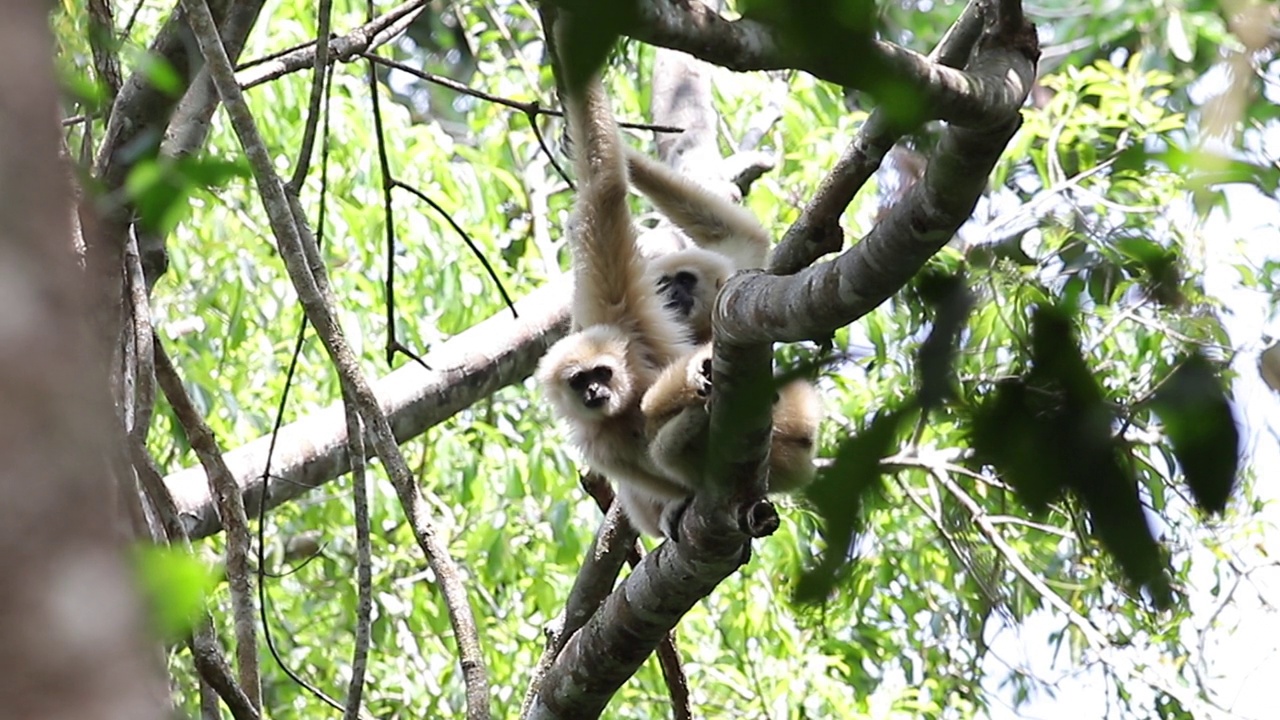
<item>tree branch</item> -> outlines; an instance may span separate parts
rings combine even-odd
[[[735,344],[822,338],[868,313],[904,285],[933,254],[947,243],[969,215],[986,185],[989,173],[1019,125],[1019,101],[1005,107],[1003,121],[978,130],[952,124],[943,133],[923,177],[861,242],[829,263],[810,267],[792,276],[780,277],[759,273],[738,275],[727,283],[717,302],[717,312],[725,317],[719,328],[724,338]],[[1034,77],[1034,62],[1020,51],[996,48],[979,54],[974,75],[1002,79],[1024,99]]]
[[[799,69],[836,84],[875,92],[882,89],[886,77],[903,84],[894,89],[908,89],[928,112],[929,117],[978,126],[1005,120],[1005,108],[1019,104],[1018,89],[1007,85],[997,76],[970,73],[939,65],[920,54],[885,41],[870,40],[842,56],[808,52],[806,47],[785,42],[773,28],[751,19],[727,20],[698,0],[654,0],[636,3],[636,23],[622,31],[628,36],[647,44],[679,50],[711,63],[737,71]],[[570,0],[554,0],[555,4],[568,8]]]
[[[570,285],[567,279],[544,287],[516,303],[520,319],[514,319],[504,310],[435,348],[424,358],[433,370],[428,371],[415,363],[397,369],[376,382],[373,388],[399,442],[406,442],[498,390],[528,377],[547,348],[567,332]],[[276,507],[351,470],[346,447],[346,426],[340,402],[279,429],[272,466],[272,485],[266,508]],[[211,535],[222,529],[202,469],[196,466],[175,472],[164,479],[182,514],[188,531],[194,539]],[[262,498],[262,478],[272,437],[266,435],[227,453],[223,459],[244,494],[248,512],[256,514]]]
[[[781,275],[793,274],[826,253],[839,251],[843,241],[838,219],[857,193],[878,168],[886,155],[907,129],[895,122],[885,108],[877,107],[859,129],[857,135],[822,182],[795,223],[789,228],[772,253],[770,272]],[[950,67],[962,67],[969,57],[981,33],[983,24],[983,8],[989,0],[971,0],[967,6],[930,55],[931,60]]]
[[[427,516],[421,492],[398,447],[389,424],[359,366],[358,361],[333,313],[323,263],[310,262],[319,255],[312,239],[304,248],[303,218],[293,210],[243,96],[205,0],[181,0],[234,130],[248,158],[281,255],[307,316],[318,332],[347,392],[357,404],[376,451],[396,489],[409,524],[439,582],[457,642],[466,690],[469,720],[487,720],[490,716],[487,670],[480,650],[477,630],[461,579],[446,545]]]

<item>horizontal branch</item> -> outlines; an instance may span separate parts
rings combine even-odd
[[[374,389],[398,442],[403,443],[489,395],[530,375],[541,355],[567,331],[567,311],[570,283],[566,280],[543,287],[517,303],[519,320],[504,311],[459,334],[424,357],[430,372],[415,363],[401,367],[374,383]],[[341,401],[322,410],[280,429],[272,462],[272,483],[267,508],[277,506],[350,471],[346,445],[346,425]],[[165,478],[192,539],[212,535],[221,529],[203,469],[197,466],[173,473]],[[225,454],[224,460],[242,490],[249,513],[257,513],[262,491],[262,477],[271,437],[263,436]]]
[[[916,101],[927,108],[926,116],[976,127],[1004,120],[1008,108],[1019,106],[1024,96],[996,75],[969,73],[936,63],[919,53],[881,40],[869,40],[846,54],[835,55],[815,51],[801,44],[785,42],[777,31],[752,19],[727,20],[698,0],[653,0],[637,4],[637,21],[623,30],[626,35],[652,45],[684,51],[705,61],[737,71],[800,69],[829,82],[873,92],[883,89],[887,78],[915,94]]]

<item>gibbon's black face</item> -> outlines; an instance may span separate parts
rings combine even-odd
[[[699,280],[697,275],[686,270],[682,270],[673,274],[660,276],[658,284],[659,293],[665,297],[665,306],[669,309],[675,311],[679,317],[688,317],[692,311],[696,301],[696,296]]]
[[[610,384],[613,377],[613,370],[607,366],[598,366],[593,368],[578,371],[572,374],[568,380],[569,386],[581,399],[584,406],[590,409],[597,409],[605,405],[614,395]]]

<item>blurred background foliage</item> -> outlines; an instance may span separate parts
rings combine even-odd
[[[891,455],[914,445],[922,458],[896,464],[864,507],[834,588],[815,605],[793,602],[796,583],[827,549],[818,513],[810,503],[786,498],[782,530],[755,546],[755,558],[684,619],[678,634],[697,712],[708,717],[1049,717],[1096,707],[1098,717],[1188,717],[1188,696],[1231,708],[1251,668],[1221,671],[1222,656],[1280,599],[1257,579],[1276,531],[1275,490],[1259,484],[1277,408],[1252,375],[1275,307],[1280,78],[1275,9],[1256,2],[1045,1],[1026,5],[1042,39],[1041,82],[976,214],[932,266],[963,275],[973,302],[953,359],[955,399],[893,434]],[[530,381],[498,393],[406,444],[405,450],[472,593],[499,716],[513,717],[543,646],[542,628],[558,614],[600,516],[577,485],[577,465]],[[220,113],[204,155],[188,169],[168,169],[170,266],[152,296],[157,330],[225,449],[271,432],[302,313],[274,248],[260,203],[241,167],[241,151]],[[1083,358],[1111,412],[1147,517],[1165,550],[1176,602],[1163,612],[1125,579],[1093,538],[1079,501],[1060,497],[1033,516],[1005,483],[968,456],[974,411],[1000,382],[1028,371],[1034,307],[1064,302]],[[392,173],[438,202],[481,248],[516,299],[561,274],[568,263],[561,233],[573,195],[551,166],[525,114],[378,67]],[[350,478],[341,478],[267,515],[265,556],[271,632],[287,665],[333,694],[349,676],[355,598]],[[323,242],[342,322],[371,376],[383,374],[385,248],[381,188],[365,62],[337,65],[329,104],[326,187],[318,155],[301,194],[314,224],[322,187],[328,193]],[[459,716],[464,693],[443,604],[386,479],[377,476],[373,505],[375,610],[366,703],[377,718]],[[736,74],[719,69],[713,77],[723,148],[732,151],[765,110],[781,112],[760,143],[779,163],[753,186],[745,204],[779,237],[871,109],[859,95],[794,72]],[[379,53],[503,98],[557,105],[535,10],[526,0],[432,4],[407,33]],[[504,307],[480,264],[443,217],[406,192],[394,193],[397,337],[419,355]],[[1145,402],[1186,357],[1198,354],[1250,398],[1241,482],[1224,518],[1209,520],[1194,507],[1160,422]],[[825,374],[824,457],[883,411],[905,406],[917,391],[917,351],[929,332],[933,312],[910,288],[835,337],[850,359]],[[291,170],[305,117],[311,74],[297,72],[248,91],[257,122],[283,173]],[[844,216],[847,236],[861,237],[916,174],[938,128],[927,127],[896,153]],[[68,0],[52,17],[70,117],[96,110],[85,10]],[[884,2],[878,5],[880,36],[926,53],[964,4]],[[317,21],[314,2],[272,0],[251,35],[241,62],[312,40]],[[654,49],[624,40],[605,79],[620,119],[645,120]],[[339,400],[339,387],[319,342],[309,335],[284,415],[286,423]],[[174,3],[140,0],[116,8],[128,69],[143,66],[146,46]],[[614,698],[611,718],[668,717],[662,676],[652,661]],[[330,711],[265,660],[264,704],[274,718],[312,718]],[[149,438],[166,473],[197,462],[163,403]],[[184,711],[198,712],[186,651],[169,658]],[[365,21],[365,3],[336,1],[332,25],[339,35]],[[66,127],[69,148],[103,132],[100,120]],[[1062,607],[1096,626],[1107,647],[1091,646]],[[229,638],[224,584],[209,599]],[[197,544],[199,556],[220,563],[220,537]],[[1250,586],[1255,616],[1222,610],[1245,595]],[[536,118],[557,153],[559,120]],[[1244,298],[1255,321],[1228,332]],[[629,140],[652,150],[652,133],[635,131]],[[140,198],[157,180],[130,179]],[[998,549],[975,516],[1004,540]],[[1009,552],[1042,583],[1032,584]]]

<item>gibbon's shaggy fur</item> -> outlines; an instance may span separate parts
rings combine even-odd
[[[627,161],[632,183],[669,220],[697,245],[653,258],[652,262],[659,279],[659,288],[668,306],[689,328],[695,343],[702,344],[711,340],[711,320],[714,298],[725,281],[737,270],[764,267],[770,248],[770,236],[748,210],[723,198],[677,173],[668,166],[628,147]]]
[[[650,455],[660,469],[686,486],[695,489],[702,486],[709,436],[709,417],[706,404],[711,392],[711,345],[707,344],[670,365],[647,391],[642,402]],[[815,472],[816,432],[821,419],[821,401],[812,383],[797,379],[779,388],[772,412],[772,429],[769,457],[768,492],[786,492],[800,489],[811,481]]]
[[[577,447],[588,465],[616,482],[625,508],[639,530],[658,535],[657,523],[650,520],[652,507],[687,496],[689,489],[659,470],[648,454],[640,402],[643,394],[666,366],[695,349],[688,341],[686,328],[668,311],[657,291],[658,279],[637,246],[637,235],[627,203],[628,177],[622,142],[598,76],[592,77],[579,96],[566,98],[570,131],[576,145],[575,160],[580,185],[570,235],[575,287],[571,313],[575,326],[581,329],[552,346],[535,372],[558,416],[567,424],[571,441]]]
[[[618,498],[635,528],[650,535],[669,534],[689,496],[703,484],[701,466],[707,444],[711,315],[716,293],[734,270],[763,267],[771,244],[768,234],[751,213],[680,176],[665,165],[624,147],[598,76],[586,83],[581,98],[567,97],[566,105],[580,186],[570,236],[575,284],[571,316],[578,331],[552,346],[535,373],[558,416],[567,424],[571,440],[589,466],[616,481]],[[774,411],[770,491],[798,489],[812,477],[814,438],[821,410],[813,387],[802,381],[783,388]],[[698,245],[646,260],[627,205],[628,177],[660,211]]]

